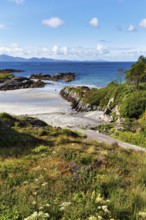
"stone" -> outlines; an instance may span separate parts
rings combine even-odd
[[[64,80],[65,82],[69,82],[75,79],[76,75],[77,74],[70,72],[66,72],[68,73],[59,73],[55,75],[52,76],[48,74],[39,73],[37,74],[32,74],[30,77],[30,79],[35,79],[46,80],[57,81]]]
[[[36,80],[32,80],[26,77],[15,77],[7,81],[4,81],[6,82],[0,84],[0,89],[1,91],[12,90],[18,89],[31,88],[44,87],[45,85],[46,84],[42,81],[40,80],[34,81]]]

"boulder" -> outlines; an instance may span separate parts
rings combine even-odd
[[[65,82],[69,82],[75,79],[76,75],[77,74],[69,72],[67,73],[59,73],[57,74],[52,76],[48,74],[39,73],[37,74],[32,74],[30,77],[30,79],[35,79],[46,80],[57,81],[64,80]]]
[[[44,87],[45,85],[45,83],[43,81],[39,80],[35,81],[30,79],[26,77],[15,77],[5,82],[0,85],[0,90],[2,91],[11,90],[22,89],[27,88],[31,88]]]
[[[52,78],[52,76],[48,74],[39,73],[37,74],[32,74],[30,77],[30,79],[34,79],[47,80],[51,80]]]

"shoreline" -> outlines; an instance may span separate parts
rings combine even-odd
[[[46,122],[50,125],[57,127],[70,128],[78,127],[83,128],[93,128],[98,126],[101,122],[101,117],[103,113],[102,111],[81,112],[77,112],[72,109],[71,103],[63,99],[59,93],[63,86],[59,84],[59,85],[55,83],[51,85],[47,85],[43,88],[21,89],[17,90],[5,91],[0,91],[0,113],[5,112],[10,114],[19,116],[20,115],[25,115],[29,116],[36,117]]]

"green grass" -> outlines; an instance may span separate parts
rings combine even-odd
[[[16,118],[6,114],[0,114],[0,121],[1,122],[0,131],[0,219],[15,220],[31,219],[74,220],[78,219],[82,220],[101,219],[130,220],[145,219],[139,216],[145,215],[146,209],[146,154],[143,153],[120,149],[117,145],[113,145],[109,146],[95,142],[88,143],[83,141],[82,135],[77,132],[73,132],[67,129],[63,129],[53,128],[44,124],[37,126],[40,122],[35,119],[27,118]]]
[[[0,79],[2,79],[6,78],[10,76],[12,76],[12,74],[7,72],[2,72],[4,73],[0,73]]]

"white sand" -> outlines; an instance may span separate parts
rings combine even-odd
[[[10,91],[0,91],[0,112],[6,112],[13,115],[29,115],[33,117],[37,117],[42,120],[53,126],[60,127],[68,127],[72,128],[77,127],[89,127],[87,128],[95,127],[101,123],[101,118],[102,112],[97,111],[84,113],[77,113],[71,109],[71,104],[62,98],[59,94],[60,88],[56,87],[53,85],[49,85],[44,88],[23,89]]]
[[[59,92],[51,89],[46,90],[46,88],[41,88],[33,89],[35,88],[32,89],[23,89],[10,91],[0,92],[0,112],[6,112],[15,115],[32,114],[36,114],[58,112],[72,112],[70,103],[60,97]]]

